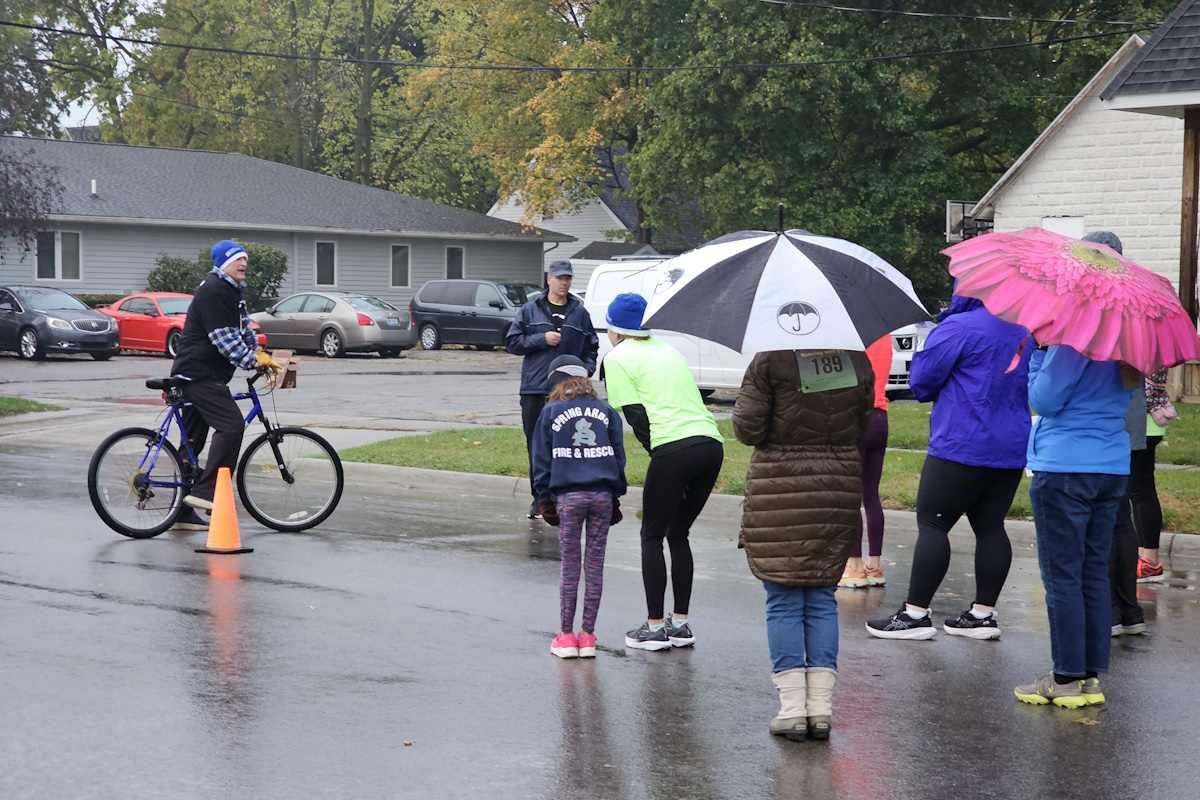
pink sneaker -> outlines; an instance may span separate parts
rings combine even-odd
[[[594,658],[596,654],[596,637],[592,634],[586,633],[581,631],[577,636],[578,650],[578,656],[581,658]]]
[[[569,632],[565,633],[560,632],[552,641],[551,650],[552,654],[561,658],[574,658],[579,657],[580,653],[578,643],[574,634]]]

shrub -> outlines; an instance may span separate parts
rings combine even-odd
[[[254,242],[242,243],[247,252],[247,268],[245,298],[249,308],[260,306],[263,299],[276,297],[288,270],[287,255],[282,249]],[[212,267],[209,251],[202,251],[195,261],[162,253],[156,261],[156,267],[147,275],[147,291],[179,292],[193,294]]]
[[[247,252],[248,262],[246,280],[245,298],[249,309],[260,306],[264,298],[275,298],[282,285],[288,269],[288,261],[286,253],[282,250],[272,246],[252,242],[243,244]]]
[[[206,255],[196,260],[190,260],[161,253],[156,261],[156,266],[147,276],[147,291],[193,294],[211,267],[211,263]]]
[[[103,305],[109,305],[123,298],[125,295],[117,294],[79,294],[74,296],[88,306],[93,309]]]

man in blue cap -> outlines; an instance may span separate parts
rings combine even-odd
[[[580,300],[569,293],[574,271],[569,261],[558,260],[549,265],[547,287],[543,293],[523,306],[507,332],[505,342],[508,352],[523,356],[520,398],[523,425],[532,474],[532,450],[531,439],[549,390],[548,380],[551,362],[563,355],[575,356],[582,361],[589,375],[595,370],[598,350],[598,338],[592,325],[590,315]],[[528,518],[533,519],[540,516],[537,496],[534,492]]]
[[[239,456],[245,422],[227,385],[236,369],[280,371],[281,367],[259,348],[251,327],[243,294],[247,262],[246,249],[231,240],[223,240],[211,248],[213,268],[197,289],[187,313],[171,375],[183,379],[183,396],[191,405],[183,410],[184,428],[198,457],[211,428],[212,443],[204,469],[194,478],[190,494],[183,501],[194,509],[212,510],[218,469],[227,466],[232,477]],[[207,528],[206,520],[193,510],[179,519],[178,528]]]

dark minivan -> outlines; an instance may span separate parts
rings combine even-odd
[[[462,344],[488,348],[503,345],[505,335],[521,306],[541,293],[542,288],[532,284],[463,279],[427,281],[417,292],[410,304],[410,312],[418,331],[418,338],[423,349],[436,350],[444,344]]]

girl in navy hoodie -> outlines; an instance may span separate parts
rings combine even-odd
[[[573,356],[560,356],[550,364],[548,400],[538,419],[532,443],[532,481],[544,521],[557,526],[561,558],[560,601],[560,628],[551,645],[551,653],[561,658],[594,657],[596,644],[594,629],[601,597],[604,561],[608,528],[621,520],[618,497],[626,492],[625,457],[621,419],[611,406],[598,399],[582,360]],[[573,633],[581,566],[581,536],[586,525],[586,539],[582,554],[585,589],[581,628],[578,634]]]

